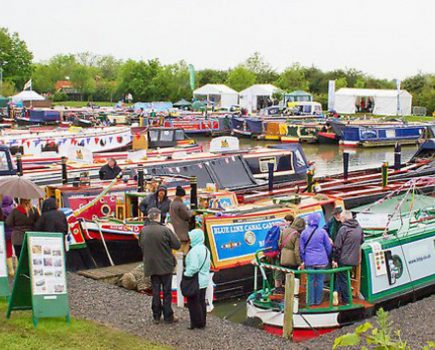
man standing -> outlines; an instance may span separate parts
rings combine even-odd
[[[333,259],[332,264],[333,268],[346,266],[350,266],[354,267],[358,266],[360,262],[361,246],[364,240],[363,231],[357,220],[354,219],[352,214],[349,210],[342,213],[342,218],[343,224],[338,232],[334,242],[333,253]],[[339,272],[336,274],[337,278],[337,291],[343,303],[346,304],[349,302],[349,287],[347,281],[347,272]],[[338,304],[338,300],[334,300],[334,304]]]
[[[100,180],[111,180],[117,177],[120,172],[121,172],[121,168],[118,166],[116,160],[113,158],[109,158],[109,159],[106,165],[102,166],[99,171],[99,176]]]
[[[156,208],[160,210],[161,214],[161,223],[164,223],[167,215],[170,209],[171,201],[167,196],[167,187],[163,185],[160,185],[155,193],[153,193],[144,198],[140,204],[139,207],[143,214],[146,216],[148,215],[151,208]]]
[[[185,190],[180,186],[176,186],[176,196],[173,200],[170,206],[170,216],[171,222],[178,237],[181,242],[181,250],[185,256],[188,252],[190,243],[188,232],[189,232],[190,221],[193,215],[192,211],[187,208],[183,201],[183,198],[186,194]]]
[[[172,253],[172,249],[178,250],[181,244],[176,235],[168,228],[161,224],[161,213],[159,209],[155,208],[151,208],[148,212],[148,218],[151,222],[142,229],[139,239],[139,244],[143,252],[144,274],[151,277],[152,291],[152,308],[154,323],[159,325],[163,313],[164,322],[169,324],[179,321],[174,317],[174,313],[171,306],[172,294],[172,276],[176,263],[175,258]],[[160,293],[163,289],[163,306],[160,299]]]
[[[328,233],[332,241],[334,241],[337,234],[342,224],[341,219],[341,215],[343,211],[341,207],[335,207],[332,213],[332,216],[324,228]]]

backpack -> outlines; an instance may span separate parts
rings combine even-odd
[[[281,228],[278,226],[272,226],[267,233],[265,239],[264,251],[264,255],[269,258],[275,258],[279,255],[281,248],[280,250],[279,241],[281,232]]]

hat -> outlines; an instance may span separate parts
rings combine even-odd
[[[300,217],[297,217],[293,223],[291,227],[300,232],[302,232],[305,228],[306,224],[304,219]]]
[[[149,208],[147,215],[150,220],[156,219],[161,213],[160,209],[156,208],[151,208],[150,210]]]
[[[186,191],[180,186],[177,186],[176,189],[175,195],[181,197],[185,196],[186,195]]]
[[[344,210],[340,207],[335,207],[333,210],[332,215],[341,214],[343,211]]]

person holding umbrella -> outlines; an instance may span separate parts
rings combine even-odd
[[[6,219],[5,224],[12,229],[12,243],[14,247],[16,257],[20,257],[21,249],[23,243],[25,232],[33,230],[34,226],[40,215],[37,209],[32,205],[31,200],[33,198],[40,198],[44,196],[44,190],[30,181],[19,176],[17,177],[8,177],[0,180],[0,195],[6,195],[17,198],[20,198],[18,206],[14,208]]]
[[[30,199],[26,199],[22,198],[19,202],[18,206],[12,210],[11,214],[7,218],[5,224],[12,229],[12,244],[13,244],[16,257],[18,258],[20,257],[21,249],[23,244],[24,236],[27,231],[32,231],[36,222],[39,218],[39,213],[37,209],[33,206]]]

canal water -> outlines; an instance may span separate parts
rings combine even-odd
[[[315,162],[316,172],[317,176],[331,175],[343,172],[342,158],[343,151],[350,152],[350,158],[349,171],[355,170],[359,170],[381,166],[385,160],[390,164],[394,164],[394,150],[393,146],[387,147],[363,148],[345,148],[337,145],[317,144],[302,144],[304,152],[308,161]],[[246,149],[273,144],[273,141],[262,141],[246,138],[240,138],[240,149]],[[402,163],[409,161],[417,149],[417,146],[402,146]],[[204,150],[208,149],[210,138],[204,137],[196,137],[195,139],[199,144],[203,145]]]
[[[385,160],[390,164],[394,164],[394,151],[393,147],[362,148],[346,148],[335,145],[302,144],[305,155],[308,161],[315,162],[316,172],[317,176],[331,175],[343,172],[342,158],[343,151],[350,152],[350,159],[349,170],[358,170],[371,168],[380,166]],[[246,309],[245,298],[216,303],[213,314],[237,323],[243,323],[246,319]],[[273,144],[273,141],[262,141],[245,138],[240,138],[240,148],[245,149]],[[409,161],[417,149],[417,146],[402,146],[402,163]],[[202,145],[204,150],[208,150],[210,138],[202,137],[195,137],[196,141]]]

